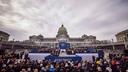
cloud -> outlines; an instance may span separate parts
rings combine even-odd
[[[29,35],[37,34],[41,34],[45,36],[46,37],[55,37],[57,33],[58,28],[62,25],[60,24],[64,24],[67,29],[70,36],[71,37],[81,37],[82,34],[86,34],[91,35],[89,34],[96,35],[98,39],[109,39],[114,38],[116,33],[126,29],[128,29],[128,1],[126,0],[118,0],[114,1],[110,0],[66,0],[0,0],[0,30],[2,30],[6,31],[11,34],[11,39],[14,38],[15,38],[18,40],[22,40],[27,39]]]

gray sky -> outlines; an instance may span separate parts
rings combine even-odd
[[[123,30],[128,29],[128,0],[0,0],[0,30],[7,32],[11,35],[10,39],[14,38],[17,40],[22,40],[29,39],[27,38],[31,35],[36,35],[41,34],[45,37],[55,37],[57,33],[58,29],[61,25],[62,23],[67,29],[68,33],[70,36],[71,37],[80,37],[84,34],[97,36],[97,39],[102,40],[106,39],[111,40],[109,39],[115,38],[115,34]]]

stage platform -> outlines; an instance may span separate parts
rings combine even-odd
[[[29,55],[28,55],[31,60],[46,60],[44,59],[48,60],[55,61],[70,60],[77,61],[83,60],[84,62],[85,60],[88,61],[92,61],[92,56],[98,57],[98,53],[78,53],[74,55],[68,55],[66,54],[62,55],[62,54],[58,56],[52,55],[49,53],[29,53]]]

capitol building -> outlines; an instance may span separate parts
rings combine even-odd
[[[64,46],[67,51],[72,51],[73,49],[76,53],[78,51],[82,52],[87,51],[88,48],[92,48],[98,50],[102,50],[107,54],[113,50],[116,50],[116,54],[118,51],[119,53],[123,52],[123,50],[128,48],[128,30],[123,31],[116,34],[117,42],[116,42],[109,40],[98,40],[97,41],[96,36],[90,35],[86,35],[84,34],[80,37],[70,37],[67,30],[64,26],[65,25],[61,25],[59,29],[58,30],[56,37],[50,38],[52,37],[47,38],[49,37],[44,37],[44,36],[40,34],[41,35],[35,35],[29,36],[29,39],[27,40],[21,41],[17,41],[14,39],[9,41],[8,39],[9,39],[10,34],[6,33],[2,31],[0,33],[0,48],[8,51],[5,52],[11,51],[10,50],[14,51],[12,50],[20,51],[20,52],[28,50],[30,52],[34,49],[38,49],[39,52],[46,52],[51,53],[55,51],[57,50],[55,49],[61,48],[59,49],[63,49]]]
[[[10,34],[7,33],[2,31],[0,33],[0,48],[9,49],[11,48],[16,49],[27,49],[36,48],[40,49],[45,48],[59,48],[60,43],[64,43],[68,44],[68,48],[85,48],[83,49],[89,48],[104,49],[124,49],[128,47],[128,30],[123,31],[116,34],[117,42],[114,42],[110,40],[98,40],[97,41],[96,36],[83,34],[81,37],[70,37],[67,30],[64,26],[65,25],[61,25],[59,29],[58,30],[56,37],[50,38],[52,37],[47,38],[49,37],[44,37],[44,36],[40,34],[41,35],[35,35],[29,36],[29,39],[28,40],[20,41],[15,41],[15,39],[9,41],[8,39],[9,39]]]
[[[61,42],[65,42],[70,44],[70,48],[83,47],[87,46],[88,45],[94,44],[98,42],[98,40],[96,40],[96,36],[88,35],[90,36],[83,34],[85,35],[81,35],[83,36],[76,38],[78,37],[74,38],[70,37],[68,33],[66,27],[65,29],[64,25],[60,25],[62,26],[58,29],[58,32],[56,36],[57,37],[51,38],[46,38],[42,35],[37,35],[39,36],[34,35],[29,37],[29,41],[32,42],[36,43],[36,44],[41,46],[45,46],[49,48],[58,48],[59,47],[59,43]]]

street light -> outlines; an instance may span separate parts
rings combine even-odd
[[[113,50],[115,50],[114,42],[112,38],[112,42]]]
[[[39,45],[41,49],[41,40],[40,42],[40,45]]]
[[[125,45],[125,49],[127,49],[127,34],[124,39],[125,39],[124,43]]]
[[[14,40],[16,39],[13,39],[12,49],[13,51],[14,45]]]

